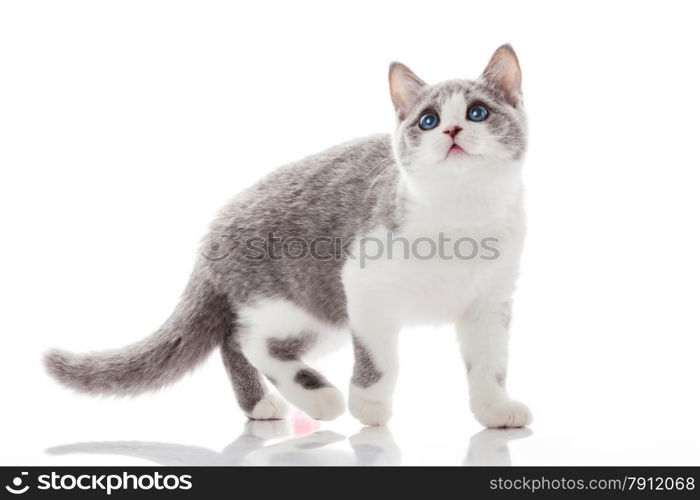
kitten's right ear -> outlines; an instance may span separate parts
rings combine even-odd
[[[504,97],[512,106],[517,107],[521,102],[522,97],[521,92],[521,72],[518,59],[512,47],[508,44],[504,44],[495,51],[481,77],[487,82],[502,93]]]
[[[403,120],[415,103],[421,91],[427,85],[406,66],[398,62],[392,62],[389,69],[389,79],[391,98],[395,109],[400,120]]]

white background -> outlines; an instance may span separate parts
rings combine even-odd
[[[186,281],[201,236],[218,208],[237,192],[277,166],[345,140],[394,128],[387,86],[387,66],[392,59],[407,63],[426,81],[477,76],[498,44],[511,42],[520,56],[532,138],[525,171],[529,230],[513,324],[509,389],[534,410],[533,434],[510,445],[510,459],[502,447],[513,435],[496,430],[475,436],[467,463],[560,464],[696,464],[700,447],[698,284],[700,280],[698,121],[700,115],[697,13],[692,2],[367,2],[23,1],[0,4],[0,328],[1,464],[111,464],[152,463],[265,462],[294,444],[284,440],[285,426],[248,429],[256,435],[280,433],[267,452],[245,457],[217,453],[243,431],[244,418],[236,405],[218,354],[188,378],[154,395],[125,400],[79,396],[61,388],[44,374],[40,353],[53,346],[82,351],[122,346],[149,334],[167,317]],[[377,443],[387,464],[458,464],[464,462],[471,437],[481,430],[467,410],[466,379],[450,328],[424,328],[402,336],[402,368],[391,429],[395,443],[382,433]],[[321,427],[329,432],[306,439],[337,440],[330,446],[284,455],[297,462],[354,463],[348,438],[361,428],[347,416]],[[331,380],[346,388],[352,355],[347,348],[323,363]],[[107,442],[72,454],[45,454],[47,447],[92,441]],[[302,435],[314,426],[297,415],[292,432]]]

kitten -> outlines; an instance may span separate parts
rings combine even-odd
[[[471,409],[479,422],[488,427],[521,427],[532,422],[528,407],[511,399],[505,389],[510,309],[524,236],[521,166],[526,146],[526,123],[521,94],[521,73],[516,55],[508,44],[497,49],[478,80],[451,80],[430,87],[401,63],[392,63],[389,72],[390,91],[397,118],[395,136],[378,135],[348,142],[276,170],[232,200],[213,222],[187,287],[170,318],[152,336],[119,350],[79,355],[53,350],[44,357],[50,374],[69,387],[92,394],[133,394],[158,388],[184,375],[218,346],[242,410],[252,419],[283,419],[289,401],[315,419],[330,420],[344,413],[343,394],[306,363],[310,354],[328,341],[352,337],[355,362],[349,397],[349,411],[365,425],[382,425],[389,421],[398,366],[397,339],[402,325],[455,323],[469,380]],[[278,389],[273,393],[264,378]]]

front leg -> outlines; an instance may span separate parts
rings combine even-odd
[[[523,404],[510,398],[505,388],[505,383],[507,368],[508,332],[510,313],[510,301],[474,308],[460,317],[457,323],[457,332],[467,372],[470,392],[470,407],[476,418],[483,425],[491,428],[510,427],[523,427],[531,424],[532,418],[530,410]]]
[[[392,399],[398,371],[398,326],[379,320],[355,321],[353,325],[353,344],[355,360],[349,395],[349,408],[352,415],[365,425],[385,425],[389,420],[391,416]]]

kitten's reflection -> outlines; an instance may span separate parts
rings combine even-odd
[[[274,421],[246,421],[243,433],[220,452],[201,447],[163,443],[127,441],[78,443],[48,448],[47,453],[55,455],[76,454],[95,454],[118,455],[144,459],[165,466],[220,466],[243,465],[401,465],[401,451],[387,427],[365,427],[348,439],[353,452],[335,448],[329,445],[343,441],[346,437],[331,431],[318,431],[302,436],[292,436],[292,424],[287,420]],[[525,438],[533,432],[528,429],[485,429],[471,437],[463,465],[511,465],[508,443],[512,440]]]
[[[206,448],[176,444],[145,442],[101,442],[79,443],[49,448],[46,453],[57,455],[80,453],[118,455],[145,459],[158,464],[167,466],[184,465],[198,466],[227,465],[400,465],[401,452],[387,428],[364,428],[349,439],[353,453],[330,448],[329,445],[342,441],[346,437],[331,431],[320,431],[299,437],[291,437],[291,422],[280,420],[276,421],[246,421],[243,433],[220,453]],[[283,439],[273,444],[266,444],[273,439]]]
[[[467,454],[463,463],[465,465],[478,465],[507,466],[511,465],[511,459],[508,444],[510,441],[525,438],[531,435],[532,431],[527,428],[515,428],[513,429],[485,429],[477,433],[470,438]]]

